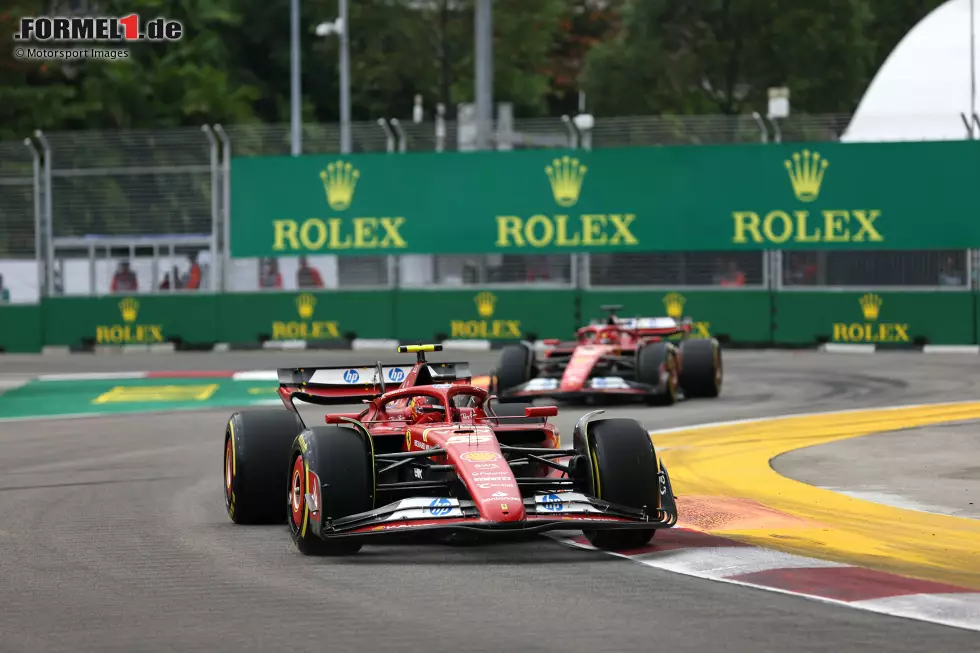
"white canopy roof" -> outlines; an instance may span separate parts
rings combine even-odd
[[[971,47],[970,10],[971,0],[949,0],[925,17],[905,36],[891,53],[877,73],[862,99],[841,141],[848,142],[870,141],[961,140],[968,137],[961,113],[969,117],[978,107],[971,107]],[[974,30],[980,40],[980,0],[975,0]],[[976,68],[980,75],[980,58],[975,58]],[[974,134],[980,134],[980,126],[974,125]],[[980,54],[979,42],[974,56]]]

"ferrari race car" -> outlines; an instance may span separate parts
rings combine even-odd
[[[480,537],[529,534],[553,530],[581,530],[595,547],[620,551],[648,543],[657,529],[675,526],[678,517],[670,479],[645,428],[633,419],[595,419],[603,410],[586,414],[575,424],[571,447],[561,448],[558,429],[547,418],[557,415],[557,407],[499,403],[484,389],[473,385],[467,363],[429,363],[423,353],[441,350],[441,345],[399,346],[400,353],[417,353],[414,366],[377,364],[373,367],[319,367],[279,369],[279,394],[285,407],[234,412],[224,434],[224,496],[228,516],[237,524],[269,524],[287,522],[292,541],[304,555],[338,555],[356,553],[366,541],[406,540],[416,536]],[[306,426],[294,401],[324,405],[365,402],[361,411],[326,414],[324,426]]]
[[[722,355],[717,339],[690,339],[693,322],[688,318],[679,322],[672,317],[617,318],[616,313],[622,306],[603,306],[610,316],[602,321],[595,320],[576,331],[576,341],[543,340],[544,349],[539,352],[529,343],[508,346],[502,350],[497,369],[491,378],[491,389],[504,401],[549,397],[555,399],[593,399],[599,396],[643,400],[652,405],[671,405],[680,398],[718,397],[722,383]]]

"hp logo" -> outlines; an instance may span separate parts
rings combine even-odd
[[[445,516],[451,513],[452,507],[451,501],[447,498],[440,498],[434,499],[430,502],[428,510],[434,516]]]
[[[560,497],[555,494],[548,494],[543,497],[542,506],[543,504],[544,509],[553,512],[560,512],[563,508],[563,503]]]
[[[389,371],[387,376],[390,381],[395,382],[401,382],[405,377],[404,371],[400,368],[394,368]]]
[[[343,373],[343,378],[346,383],[356,383],[359,379],[359,374],[356,370],[352,369],[348,369]]]

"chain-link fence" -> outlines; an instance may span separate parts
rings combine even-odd
[[[36,253],[35,206],[35,155],[31,145],[21,142],[0,142],[0,235],[0,259],[25,259],[34,258]]]
[[[557,287],[859,287],[960,288],[970,285],[975,270],[965,249],[940,252],[786,252],[773,259],[761,252],[660,252],[608,255],[520,255],[310,256],[308,261],[224,260],[225,166],[219,156],[289,155],[292,146],[289,124],[224,127],[45,133],[33,141],[50,172],[36,173],[33,148],[22,142],[0,142],[0,276],[10,277],[15,261],[34,266],[15,273],[37,276],[35,220],[50,221],[53,238],[41,248],[40,259],[52,258],[50,292],[79,295],[208,288],[208,261],[219,272],[210,288],[245,291],[314,287],[357,288],[492,286]],[[570,119],[550,118],[501,120],[495,145],[499,149],[582,148],[840,140],[851,118],[845,115],[797,115],[775,122],[746,114],[741,116],[646,116],[599,118],[589,131],[580,131]],[[470,124],[453,121],[401,122],[387,119],[351,125],[354,152],[456,151],[472,148]],[[337,153],[341,149],[339,124],[303,125],[303,154]],[[204,279],[194,286],[188,279],[197,263],[204,263]],[[50,216],[43,199],[50,175]]]

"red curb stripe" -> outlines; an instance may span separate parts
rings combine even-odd
[[[231,378],[238,371],[229,371],[223,370],[219,371],[207,370],[191,370],[181,371],[155,371],[147,372],[145,378]]]
[[[976,590],[936,582],[916,579],[859,567],[824,567],[820,568],[788,568],[767,570],[732,576],[727,579],[803,594],[847,602],[859,601],[915,594],[972,593]]]

